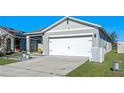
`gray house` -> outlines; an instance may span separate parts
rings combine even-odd
[[[46,28],[36,32],[29,33],[25,33],[26,37],[26,48],[28,53],[30,53],[31,49],[32,48],[34,47],[36,51],[39,46],[43,48],[43,54],[46,55],[53,55],[70,56],[83,56],[90,57],[91,55],[91,49],[94,47],[100,47],[104,49],[104,53],[108,52],[112,50],[112,45],[110,36],[107,33],[102,27],[102,26],[92,23],[80,20],[75,18],[69,17],[64,17],[64,18],[60,20],[52,25]]]

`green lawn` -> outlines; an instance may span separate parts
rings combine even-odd
[[[19,62],[18,60],[6,59],[0,59],[0,65],[3,65],[12,63]]]
[[[67,76],[74,77],[105,77],[120,76],[118,77],[124,76],[124,54],[119,54],[113,51],[108,53],[107,53],[105,57],[105,61],[101,64],[99,63],[95,63],[87,61],[87,62],[83,64],[79,67],[73,71],[68,74],[67,75]],[[110,69],[112,66],[112,61],[114,60],[118,60],[122,61],[121,65],[121,69],[122,68],[120,72],[111,71]]]

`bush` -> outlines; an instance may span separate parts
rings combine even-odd
[[[3,52],[0,52],[0,57],[5,55],[4,54]]]
[[[38,52],[42,54],[43,52],[43,48],[38,48]]]
[[[11,53],[12,52],[11,48],[7,48],[5,49],[6,53]]]

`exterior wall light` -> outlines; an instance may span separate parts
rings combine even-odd
[[[96,34],[94,34],[94,38],[96,38]]]

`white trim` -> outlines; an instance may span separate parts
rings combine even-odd
[[[86,33],[82,34],[74,34],[62,35],[52,35],[48,37],[60,37],[73,36],[81,36],[90,35],[94,35],[94,33]]]
[[[48,27],[45,29],[41,31],[44,32],[48,29],[59,23],[67,18],[68,17],[65,17],[61,19]]]
[[[70,19],[82,22],[88,24],[98,27],[102,27],[102,26],[94,23],[88,22],[83,20],[77,19],[73,17],[67,17]]]
[[[42,32],[31,32],[29,33],[24,33],[24,35],[28,35],[37,34],[42,34]]]

